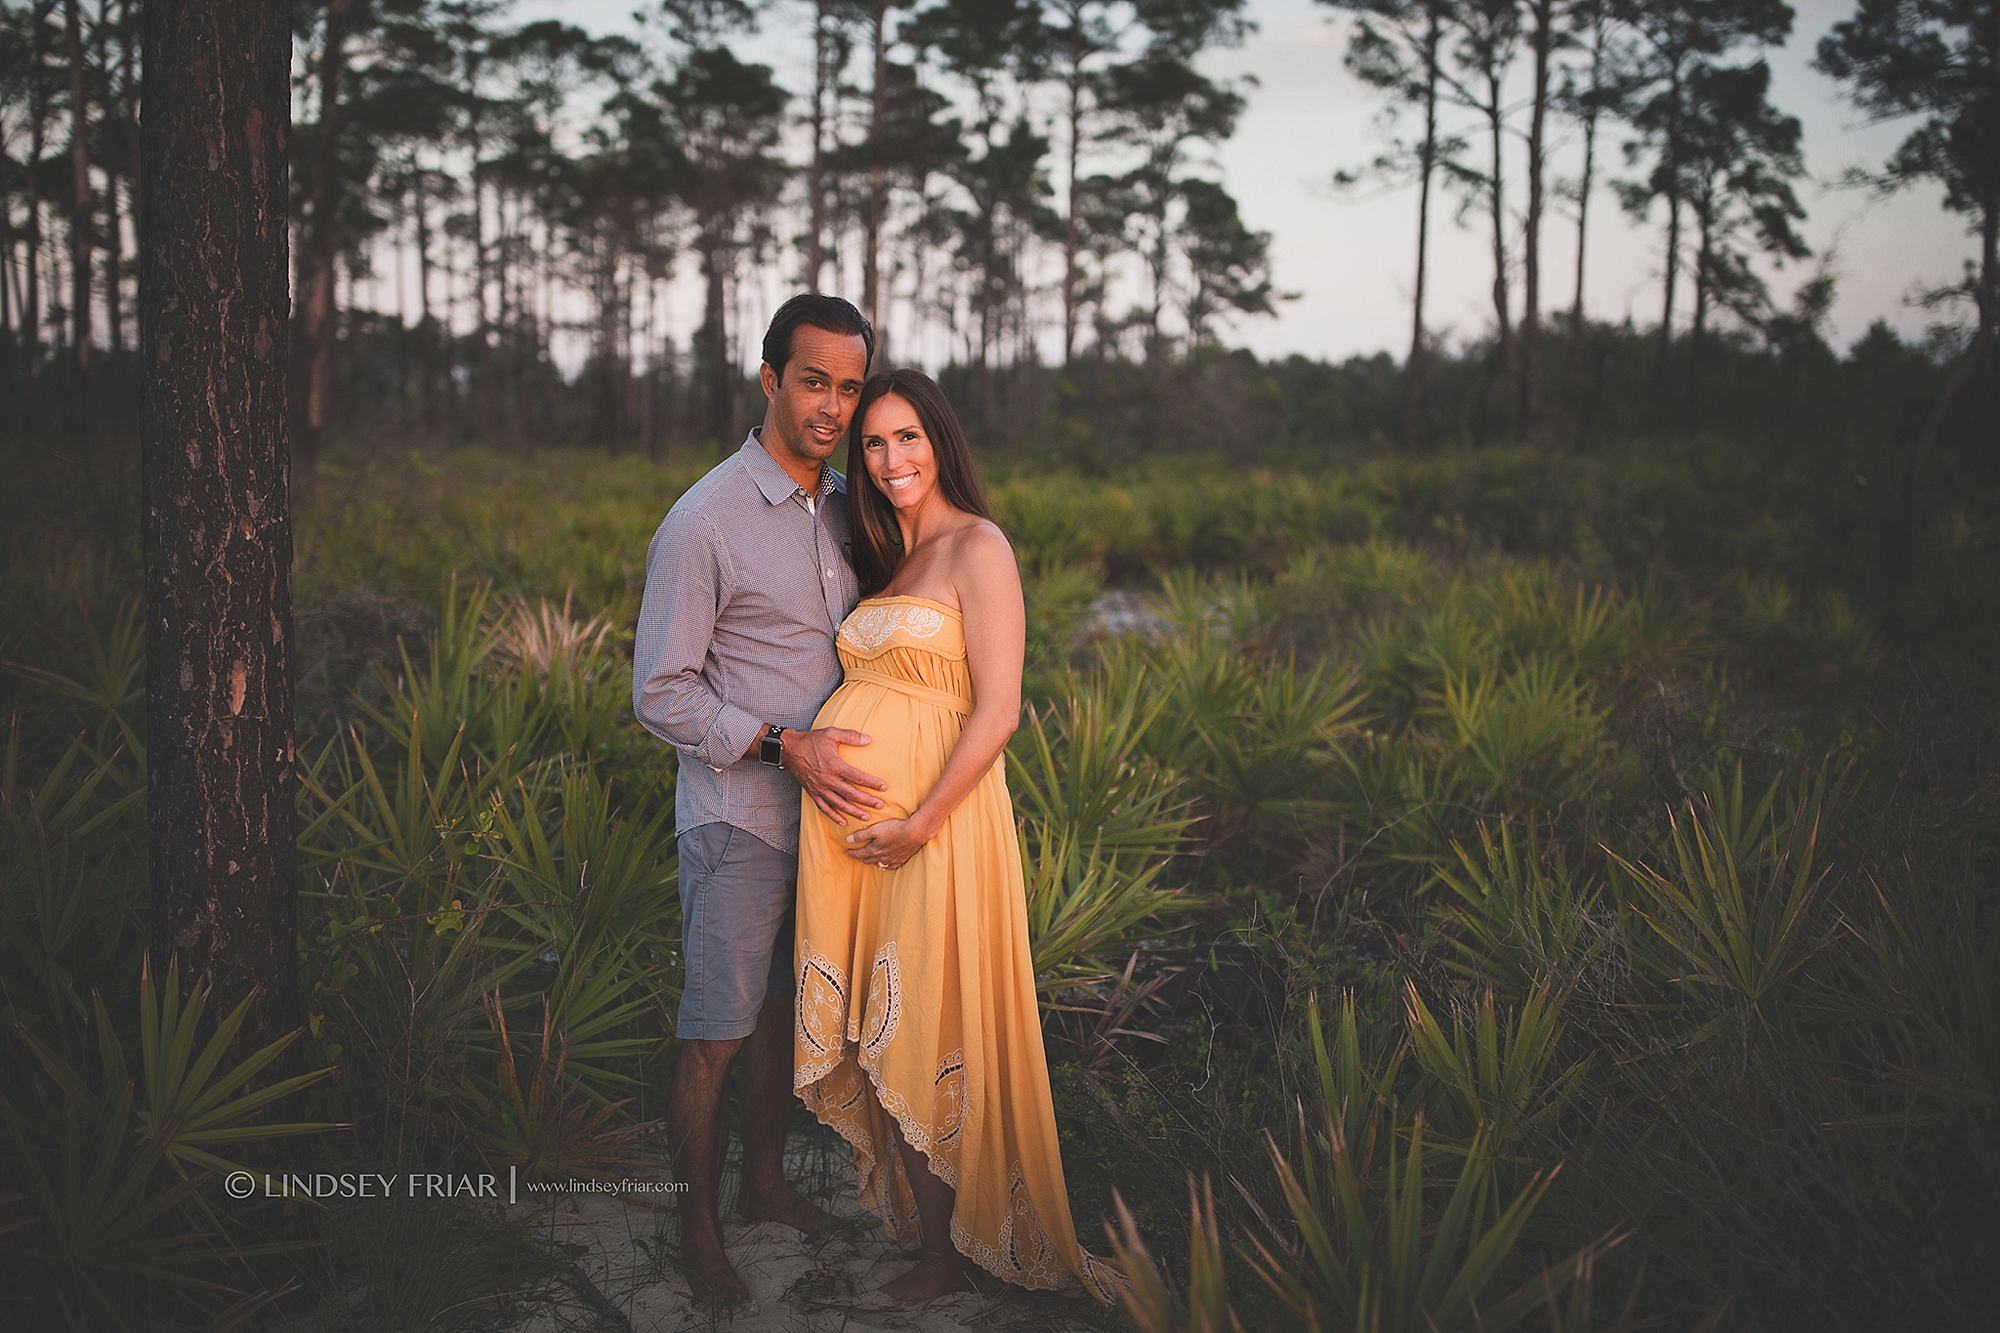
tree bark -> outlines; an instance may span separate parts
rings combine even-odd
[[[831,76],[832,62],[827,27],[830,15],[827,0],[817,0],[814,17],[814,83],[810,114],[811,152],[808,174],[809,228],[805,287],[809,292],[820,293],[824,266],[825,200],[825,138],[826,102]]]
[[[122,244],[119,187],[120,174],[114,167],[115,154],[107,154],[105,163],[106,187],[104,200],[107,244],[103,269],[107,322],[107,343],[113,366],[121,359],[123,351]],[[98,63],[104,75],[104,94],[101,110],[108,141],[112,126],[122,124],[111,78],[109,31],[109,4],[100,6],[98,37]],[[136,170],[136,157],[131,164]]]
[[[143,172],[145,176],[140,318],[145,381],[141,435],[144,485],[148,806],[153,958],[160,976],[177,959],[184,987],[205,974],[214,985],[216,1015],[257,995],[241,1039],[248,1047],[268,1042],[297,1026],[291,561],[286,400],[288,294],[287,168],[290,127],[290,6],[282,0],[150,0],[144,11]]]
[[[137,69],[140,34],[134,30],[131,0],[120,0],[120,24],[124,46],[121,59],[121,99],[123,110],[122,126],[127,140],[130,164],[128,214],[134,229],[135,256],[142,246],[143,185],[139,82]]]
[[[1698,411],[1699,380],[1711,286],[1713,258],[1712,229],[1714,216],[1713,181],[1704,181],[1691,205],[1695,213],[1699,236],[1695,271],[1695,303],[1688,350],[1687,382],[1683,413],[1683,426],[1691,429],[1695,425]]]
[[[1078,320],[1077,293],[1079,274],[1080,218],[1079,172],[1083,114],[1083,16],[1081,4],[1072,7],[1069,16],[1073,46],[1067,80],[1067,187],[1062,294],[1063,310],[1063,367],[1072,366]]]
[[[1540,240],[1544,201],[1545,133],[1549,94],[1549,64],[1553,38],[1554,0],[1530,0],[1535,22],[1532,44],[1534,61],[1534,91],[1528,150],[1528,202],[1524,233],[1524,308],[1522,317],[1520,379],[1517,409],[1518,425],[1525,427],[1533,424],[1540,412],[1541,385],[1540,290]]]
[[[73,181],[73,198],[71,218],[72,248],[72,309],[73,351],[78,380],[74,390],[76,403],[87,413],[91,400],[84,378],[89,371],[91,346],[92,203],[88,141],[88,103],[86,98],[79,0],[65,0],[65,23],[71,107],[71,157]]]
[[[1425,129],[1420,155],[1420,179],[1416,269],[1411,346],[1405,369],[1403,428],[1405,448],[1414,451],[1423,445],[1425,434],[1425,397],[1426,357],[1424,311],[1427,275],[1428,209],[1437,151],[1437,125],[1438,53],[1441,36],[1441,16],[1436,6],[1432,6],[1425,41]]]
[[[1600,110],[1600,86],[1605,28],[1602,12],[1594,14],[1590,74],[1590,87],[1583,119],[1583,162],[1578,191],[1577,245],[1574,294],[1570,322],[1569,364],[1572,371],[1580,369],[1583,363],[1585,267],[1585,249],[1587,237],[1587,217],[1594,177],[1594,148]]]
[[[1652,392],[1656,400],[1664,384],[1670,361],[1679,259],[1681,214],[1680,145],[1681,70],[1677,60],[1671,78],[1669,119],[1666,149],[1666,175],[1664,192],[1668,208],[1668,223],[1664,261],[1663,304],[1653,377]]]
[[[1500,381],[1509,389],[1513,388],[1514,348],[1506,246],[1506,215],[1503,171],[1504,165],[1505,115],[1500,78],[1489,74],[1487,111],[1491,139],[1490,208],[1492,216],[1492,251],[1495,268],[1492,287],[1492,293],[1497,325],[1497,356]]]
[[[340,110],[340,85],[344,67],[346,0],[327,0],[319,68],[319,121],[314,133],[310,228],[304,242],[298,289],[305,308],[301,325],[304,346],[300,350],[305,372],[304,456],[308,465],[316,452],[324,425],[328,396],[335,313],[334,266],[337,231],[337,139]]]
[[[707,407],[707,428],[711,443],[726,449],[734,445],[734,370],[730,362],[726,331],[728,246],[719,236],[710,235],[701,247],[702,268],[705,281],[705,297],[703,333]]]
[[[872,12],[872,50],[873,64],[869,142],[869,201],[863,270],[863,307],[865,315],[877,331],[878,347],[884,333],[880,305],[880,252],[886,205],[886,163],[884,159],[886,52],[885,26],[888,0],[875,0]]]
[[[24,280],[27,305],[24,318],[25,350],[23,396],[26,406],[23,416],[32,424],[37,420],[37,379],[40,368],[41,324],[42,319],[40,257],[42,246],[42,212],[37,177],[47,135],[48,107],[44,77],[44,30],[54,0],[43,0],[30,8],[30,144],[24,183],[27,209],[27,248]]]

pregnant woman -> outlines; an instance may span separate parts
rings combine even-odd
[[[837,645],[846,678],[813,724],[868,733],[867,766],[888,784],[878,822],[841,824],[806,801],[799,861],[795,1088],[809,1107],[853,1145],[861,1201],[901,1240],[921,1239],[922,1261],[883,1288],[905,1306],[969,1287],[977,1266],[1027,1288],[1083,1291],[1109,1302],[1123,1277],[1078,1246],[1070,1216],[1047,1077],[1027,931],[1023,876],[1001,753],[1018,719],[1026,621],[1016,561],[990,510],[956,417],[931,379],[906,368],[867,381],[848,434],[853,560],[864,598],[840,628]]]

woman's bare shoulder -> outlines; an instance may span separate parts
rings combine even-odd
[[[1020,575],[1013,549],[1001,529],[989,520],[978,519],[954,534],[949,562],[951,579],[958,592],[961,605],[967,602],[987,602],[996,597],[1019,597]]]
[[[1002,565],[1011,570],[1015,568],[1013,548],[1002,530],[989,519],[974,518],[952,534],[951,554],[953,566],[975,573],[989,571]]]
[[[1012,559],[1012,546],[1002,529],[991,520],[969,515],[969,521],[953,534],[953,544],[959,554],[975,558],[984,557],[988,558],[1003,554]]]

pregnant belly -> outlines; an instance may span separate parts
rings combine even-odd
[[[877,793],[886,803],[878,819],[907,819],[935,784],[963,725],[957,714],[874,682],[852,681],[843,684],[823,707],[814,722],[816,728],[841,727],[869,735],[869,745],[841,747],[843,759],[889,784],[886,790]]]

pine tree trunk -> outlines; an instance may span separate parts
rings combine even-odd
[[[1503,178],[1505,125],[1500,83],[1497,78],[1489,78],[1487,111],[1490,131],[1491,157],[1489,208],[1492,216],[1492,252],[1494,267],[1492,294],[1497,326],[1497,369],[1500,380],[1510,391],[1513,387],[1514,345],[1508,277],[1504,183]],[[1507,399],[1512,417],[1511,393]]]
[[[819,293],[824,268],[825,198],[825,137],[826,103],[832,63],[828,49],[829,35],[826,29],[830,15],[827,0],[819,0],[815,7],[814,26],[814,83],[810,116],[811,152],[808,172],[809,226],[805,288],[810,292]]]
[[[1068,136],[1067,191],[1064,245],[1064,271],[1062,289],[1063,313],[1063,365],[1066,369],[1073,364],[1078,315],[1077,305],[1080,229],[1080,200],[1078,184],[1082,114],[1082,89],[1083,75],[1080,60],[1073,64],[1069,73],[1067,117]]]
[[[1663,302],[1651,393],[1656,401],[1664,385],[1671,357],[1676,288],[1678,280],[1681,215],[1679,114],[1681,82],[1680,70],[1676,65],[1670,84],[1671,104],[1666,148],[1667,166],[1665,195],[1669,213],[1664,261]]]
[[[1699,386],[1713,263],[1712,236],[1713,208],[1712,183],[1706,183],[1692,205],[1695,211],[1699,235],[1695,275],[1695,304],[1688,349],[1687,384],[1683,412],[1683,426],[1692,429],[1696,422],[1699,402]]]
[[[108,348],[114,367],[123,353],[122,328],[123,313],[121,288],[122,252],[121,221],[119,207],[118,176],[107,171],[107,188],[105,193],[106,249],[103,266]]]
[[[734,443],[733,379],[726,334],[727,293],[727,248],[719,237],[711,235],[703,243],[701,251],[705,290],[704,321],[702,330],[707,405],[707,430],[711,443],[727,451]]]
[[[37,179],[46,139],[49,101],[45,93],[43,37],[46,20],[53,7],[53,0],[42,0],[30,8],[31,39],[30,142],[24,183],[27,213],[27,246],[24,278],[26,309],[24,318],[25,350],[22,396],[25,406],[22,415],[32,428],[39,425],[37,395],[41,356],[42,282],[40,263],[42,244],[42,211]]]
[[[863,270],[863,312],[875,328],[879,345],[884,333],[880,297],[880,252],[886,205],[886,165],[884,158],[886,52],[885,27],[888,0],[876,0],[872,10],[872,45],[873,65],[869,138],[869,201]]]
[[[1594,176],[1594,148],[1599,116],[1600,72],[1602,67],[1604,24],[1601,14],[1595,19],[1590,71],[1590,88],[1583,123],[1583,161],[1578,190],[1577,245],[1575,272],[1575,288],[1570,320],[1569,366],[1574,373],[1583,365],[1584,327],[1585,256],[1588,211]]]
[[[106,178],[104,205],[107,244],[103,269],[107,322],[107,343],[113,366],[121,359],[123,350],[122,327],[122,240],[119,201],[119,174],[112,165],[115,155],[107,155],[104,167]],[[100,110],[108,138],[111,127],[121,123],[110,77],[108,4],[100,7],[97,51],[98,63],[105,76],[104,97]]]
[[[1532,0],[1535,25],[1533,40],[1534,64],[1534,93],[1528,149],[1528,203],[1524,234],[1524,307],[1521,328],[1520,380],[1517,409],[1518,425],[1531,426],[1540,414],[1541,383],[1540,274],[1540,240],[1544,200],[1545,134],[1549,94],[1549,62],[1553,38],[1554,0]]]
[[[140,319],[145,381],[142,430],[146,620],[148,818],[154,966],[178,959],[183,986],[204,975],[214,984],[216,1015],[256,995],[241,1041],[254,1048],[297,1026],[291,565],[286,398],[288,319],[287,145],[290,129],[290,7],[279,0],[153,0],[145,6],[144,208]]]
[[[123,34],[124,49],[121,56],[121,100],[124,112],[122,123],[127,140],[130,166],[128,215],[134,228],[135,256],[144,245],[140,229],[143,212],[143,174],[141,162],[141,130],[139,112],[140,89],[137,74],[139,34],[134,29],[130,0],[120,0],[120,27]]]
[[[310,468],[325,424],[335,323],[334,276],[339,191],[337,184],[337,138],[340,113],[340,85],[343,74],[346,0],[327,0],[318,77],[320,98],[319,119],[314,138],[310,228],[304,246],[298,289],[305,308],[302,328],[304,345],[300,350],[306,374],[302,462]]]
[[[1992,364],[1992,350],[2000,344],[2000,193],[1989,194],[1984,204],[1981,222],[1981,262],[1980,279],[1982,294],[1979,311],[1989,355],[1984,430],[1984,480],[1989,488],[2000,487],[2000,367]]]
[[[88,142],[88,104],[84,89],[84,69],[79,0],[66,0],[65,22],[71,108],[71,158],[73,181],[71,270],[73,347],[77,380],[74,390],[78,407],[87,414],[92,400],[86,381],[90,363],[91,344],[92,204]]]
[[[1431,11],[1425,42],[1425,127],[1420,156],[1420,180],[1416,267],[1411,345],[1405,368],[1403,427],[1405,448],[1414,451],[1424,444],[1426,359],[1424,312],[1427,276],[1428,208],[1437,152],[1437,118],[1438,50],[1441,38],[1441,18],[1435,5]]]

